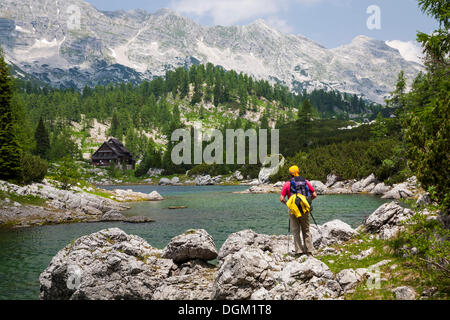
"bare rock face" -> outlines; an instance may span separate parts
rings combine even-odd
[[[128,235],[117,227],[100,231],[80,238],[57,253],[40,277],[40,299],[91,299],[95,300],[136,299],[151,299],[155,290],[160,286],[162,281],[168,278],[175,266],[172,260],[160,258],[162,251],[152,247],[144,240],[138,236]]]
[[[281,236],[258,234],[250,230],[245,230],[229,235],[218,255],[212,237],[204,230],[190,230],[183,234],[173,238],[163,251],[152,247],[140,237],[129,235],[117,228],[103,230],[77,239],[59,252],[40,276],[41,290],[40,299],[164,299],[191,300],[214,299],[290,299],[307,300],[326,299],[341,299],[344,291],[352,281],[347,281],[348,276],[337,280],[326,264],[313,257],[307,256],[296,258],[288,254],[287,246],[288,236]],[[349,226],[338,221],[333,221],[320,227],[329,243],[343,241],[352,235],[353,231]],[[218,266],[210,265],[207,260],[219,258]],[[116,214],[111,211],[111,218]]]
[[[187,230],[184,234],[174,237],[164,249],[162,255],[163,258],[172,259],[174,262],[179,263],[191,260],[198,259],[206,261],[215,259],[218,254],[212,237],[204,230],[200,229],[201,230]]]
[[[401,223],[406,220],[413,215],[413,211],[402,207],[395,202],[386,203],[381,206],[368,217],[365,222],[364,226],[366,230],[372,233],[379,233],[382,239],[389,239],[393,237],[398,233],[401,228]]]
[[[341,180],[337,175],[333,174],[329,174],[327,177],[327,179],[326,186],[329,187],[333,186],[335,183]]]
[[[267,299],[271,300],[278,299],[324,299],[325,297],[336,298],[340,296],[342,289],[338,282],[334,280],[334,275],[324,263],[312,257],[305,256],[297,260],[287,254],[287,236],[271,236],[258,234],[250,230],[243,230],[229,236],[219,252],[219,268],[213,287],[213,299],[245,299],[260,300]]]

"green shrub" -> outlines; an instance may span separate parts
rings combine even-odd
[[[192,176],[199,175],[203,175],[207,174],[213,176],[228,174],[230,171],[227,165],[221,164],[214,164],[210,165],[206,164],[202,164],[198,165],[189,170],[188,176]]]
[[[28,184],[35,182],[41,182],[45,177],[47,173],[48,167],[48,163],[44,160],[37,156],[32,155],[28,153],[23,153],[21,160],[21,164],[22,174],[21,172],[22,183]]]

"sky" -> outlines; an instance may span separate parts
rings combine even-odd
[[[301,34],[328,48],[333,48],[349,43],[358,35],[363,35],[388,42],[388,44],[399,49],[404,56],[414,60],[421,50],[415,40],[417,31],[429,33],[436,29],[438,25],[434,20],[421,12],[416,0],[248,0],[101,0],[86,0],[98,9],[107,11],[122,10],[142,9],[152,13],[162,8],[169,8],[205,26],[221,25],[225,26],[234,25],[246,25],[258,19],[263,19],[281,32],[289,34]]]

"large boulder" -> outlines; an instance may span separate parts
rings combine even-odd
[[[159,182],[158,181],[158,185],[164,185],[162,186],[171,185],[173,184],[171,180],[167,178],[161,178]]]
[[[270,264],[272,260],[270,256],[259,248],[251,247],[241,249],[235,253],[227,255],[222,262],[213,286],[213,299],[222,299],[238,300],[249,299],[253,292],[263,287],[269,287],[276,282],[269,274],[270,270]]]
[[[315,190],[318,195],[322,195],[326,193],[328,190],[327,186],[320,181],[316,180],[312,180],[314,181],[310,181],[311,185],[313,186]]]
[[[310,228],[313,244],[316,249],[333,244],[340,243],[347,241],[354,237],[357,233],[351,226],[341,220],[335,219],[324,224],[320,226],[315,225],[311,225]]]
[[[325,185],[328,187],[334,186],[333,185],[337,182],[341,180],[341,178],[340,177],[334,174],[330,174],[327,176],[327,180]]]
[[[152,191],[147,197],[149,201],[160,201],[165,199],[156,191]]]
[[[385,193],[382,197],[384,199],[400,199],[409,198],[413,196],[413,192],[412,191],[408,189],[408,185],[407,183],[404,183],[400,184],[395,184],[391,190]]]
[[[382,182],[377,184],[376,184],[374,188],[370,191],[370,193],[378,195],[381,195],[387,192],[392,188],[388,186],[387,186]]]
[[[375,233],[380,233],[382,239],[388,239],[394,237],[398,232],[401,228],[402,223],[413,215],[413,211],[402,207],[396,202],[392,202],[390,203],[386,203],[382,205],[369,216],[364,223],[364,227],[368,232]]]
[[[179,263],[197,259],[207,261],[215,259],[218,255],[213,238],[203,229],[197,230],[187,230],[184,234],[174,237],[164,249],[162,255],[163,258],[172,259],[174,262]]]
[[[353,184],[351,188],[352,192],[356,193],[364,191],[366,192],[370,192],[371,190],[366,189],[369,185],[374,184],[372,188],[372,190],[374,186],[375,188],[375,184],[377,181],[375,176],[372,172],[372,174],[365,178]]]
[[[233,175],[234,178],[239,181],[243,180],[244,178],[241,172],[239,171],[235,171]]]
[[[86,299],[97,300],[144,299],[152,299],[153,293],[170,274],[174,267],[173,260],[160,258],[162,251],[152,247],[144,240],[137,236],[129,235],[117,228],[107,229],[79,238],[58,252],[49,265],[40,276],[40,299]]]

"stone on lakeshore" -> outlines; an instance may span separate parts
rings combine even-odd
[[[210,175],[205,175],[203,176],[197,176],[195,179],[195,181],[196,185],[201,186],[214,185],[215,183],[213,179],[212,179]]]
[[[327,177],[327,181],[325,185],[328,187],[329,187],[333,186],[336,182],[340,181],[340,177],[336,176],[338,175],[333,174],[329,174]]]
[[[110,228],[79,238],[58,252],[49,265],[40,276],[40,299],[50,300],[73,299],[106,300],[137,299],[151,299],[154,292],[169,275],[175,267],[172,260],[160,258],[161,251],[152,247],[144,240],[137,236],[129,235],[117,228]]]
[[[392,188],[388,186],[387,186],[382,182],[377,184],[376,185],[370,192],[370,193],[378,195],[381,195],[387,192]]]
[[[275,188],[282,188],[284,184],[284,182],[280,181],[279,181],[272,186]]]
[[[159,182],[158,181],[158,185],[164,185],[162,186],[171,185],[173,184],[171,180],[167,178],[161,178]]]
[[[389,191],[384,194],[383,193],[382,199],[400,199],[409,198],[413,196],[413,192],[408,189],[408,185],[405,183],[401,183],[403,184],[395,184],[393,188]]]
[[[322,195],[326,193],[328,190],[327,186],[320,181],[314,180],[309,182],[311,183],[311,184],[314,188],[318,195]]]
[[[148,200],[151,201],[160,201],[165,199],[156,191],[154,191],[149,194],[148,195]]]
[[[243,180],[244,178],[240,171],[235,171],[233,175],[234,178],[239,181]]]
[[[213,238],[203,229],[196,230],[187,230],[184,234],[174,237],[164,249],[162,257],[174,260],[174,262],[179,263],[191,260],[198,259],[206,261],[212,260],[216,258],[218,254],[215,245]]]

